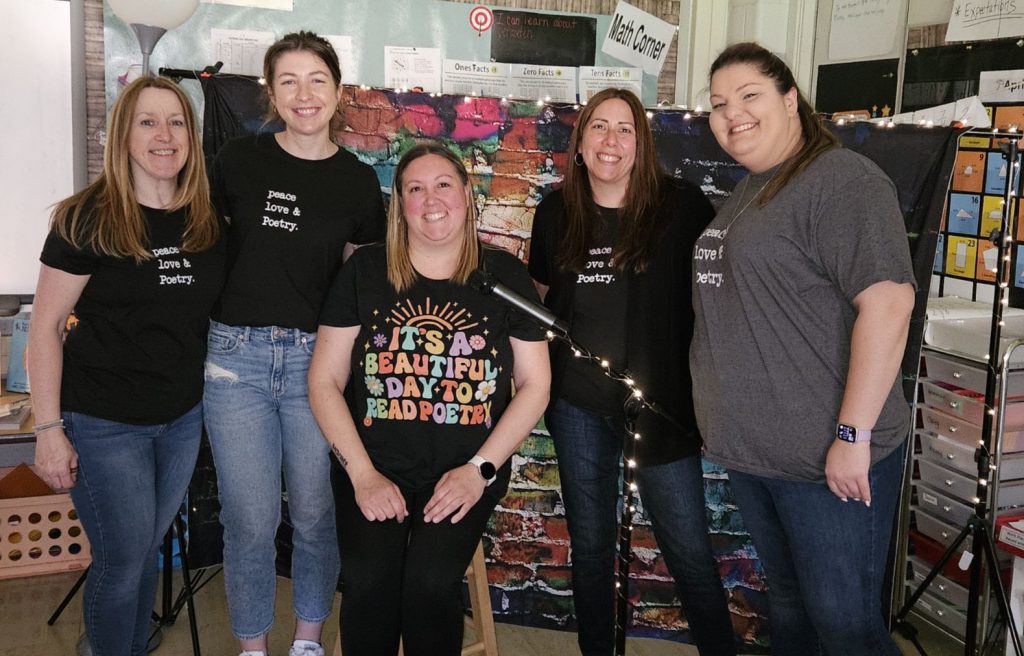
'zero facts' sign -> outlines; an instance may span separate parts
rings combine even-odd
[[[469,12],[469,21],[473,29],[477,30],[479,34],[490,29],[493,26],[494,18],[492,11],[488,8],[484,6],[476,6]]]

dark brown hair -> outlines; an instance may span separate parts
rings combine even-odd
[[[308,51],[322,60],[327,67],[336,86],[340,86],[342,81],[342,74],[338,56],[330,42],[312,31],[300,31],[287,34],[270,46],[265,54],[263,66],[263,76],[267,92],[268,108],[265,117],[265,123],[277,121],[281,119],[273,103],[269,101],[274,78],[276,71],[276,65],[281,56],[289,52],[300,51]]]
[[[636,151],[624,201],[619,213],[619,237],[613,249],[612,257],[617,270],[642,272],[649,262],[655,239],[652,228],[664,174],[656,157],[653,138],[646,112],[639,99],[630,90],[610,88],[600,91],[591,98],[578,116],[570,140],[569,152],[575,159],[585,130],[598,106],[610,99],[620,99],[629,106],[635,128]],[[595,228],[598,223],[599,211],[593,197],[586,165],[570,161],[563,185],[564,213],[564,228],[557,261],[565,270],[582,271],[595,236]]]
[[[219,232],[219,224],[211,202],[202,146],[195,114],[188,98],[176,84],[168,79],[146,75],[137,79],[121,90],[110,111],[102,172],[94,182],[56,205],[51,216],[51,228],[63,239],[77,248],[88,247],[100,254],[116,257],[131,257],[138,263],[152,258],[146,221],[135,195],[129,144],[137,103],[143,91],[151,88],[173,92],[181,105],[188,134],[189,155],[177,177],[178,191],[166,209],[175,210],[186,206],[187,218],[181,246],[183,250],[193,252],[206,250],[216,243]]]
[[[789,67],[777,56],[757,43],[745,42],[732,45],[721,52],[710,67],[709,81],[719,69],[736,64],[748,64],[753,66],[762,74],[774,80],[777,91],[782,94],[796,88],[798,101],[797,110],[804,142],[800,150],[785,163],[759,195],[758,205],[763,205],[773,198],[786,184],[804,170],[820,155],[840,145],[838,138],[825,128],[814,109],[801,92]]]

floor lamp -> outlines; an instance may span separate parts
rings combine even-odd
[[[187,20],[195,11],[200,0],[108,0],[111,10],[132,28],[137,38],[143,57],[142,71],[146,75],[150,74],[149,59],[157,42],[169,30],[176,28]]]

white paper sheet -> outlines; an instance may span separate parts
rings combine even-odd
[[[558,102],[577,102],[577,69],[573,67],[511,64],[511,93],[515,98],[548,100]]]
[[[834,0],[833,4],[829,40],[829,58],[834,61],[887,55],[895,49],[898,30],[901,23],[901,16],[906,14],[906,0]]]
[[[274,43],[275,38],[272,32],[241,30],[215,29],[210,30],[215,60],[223,62],[222,73],[261,76],[264,56],[268,48]]]
[[[510,79],[510,65],[505,63],[485,62],[445,59],[443,65],[443,76],[442,83],[443,93],[500,97],[505,96],[511,93]]]
[[[642,98],[642,91],[643,69],[638,67],[579,67],[579,93],[581,100],[588,101],[596,93],[607,88],[624,88],[633,91],[638,97]]]
[[[441,92],[441,56],[439,48],[428,48],[385,46],[384,51],[385,86],[393,88],[418,89],[428,92]]]
[[[968,41],[1009,37],[1024,34],[1024,14],[1021,10],[1024,6],[1016,2],[967,0],[954,0],[945,38],[947,42],[954,41]]]
[[[982,102],[1019,102],[1024,100],[1024,69],[1010,70],[984,71],[980,73],[978,95]]]

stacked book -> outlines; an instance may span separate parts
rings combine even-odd
[[[31,412],[31,402],[30,397],[0,397],[0,430],[16,430],[20,428],[22,424]]]

